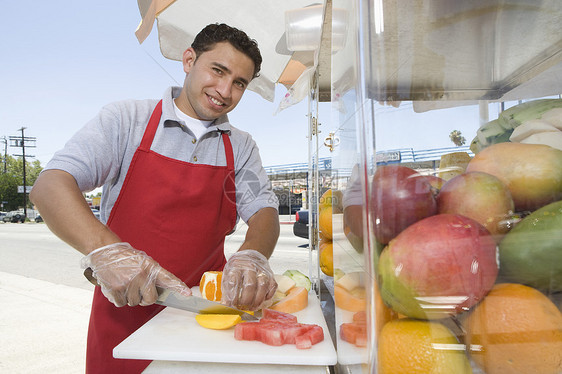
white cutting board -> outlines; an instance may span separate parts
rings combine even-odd
[[[270,346],[257,341],[239,341],[234,338],[234,328],[226,330],[211,330],[199,326],[195,320],[195,314],[190,312],[171,308],[166,308],[114,348],[113,353],[114,358],[131,359],[141,359],[175,361],[210,362],[301,365],[336,365],[337,357],[321,308],[320,303],[315,294],[311,291],[307,308],[294,314],[300,323],[310,323],[320,325],[324,331],[324,340],[308,349],[297,349],[294,344],[288,344],[281,346]]]
[[[341,365],[347,365],[366,364],[368,361],[368,353],[366,347],[358,347],[341,339],[339,332],[342,323],[349,323],[353,321],[353,315],[356,313],[348,311],[335,307],[335,311],[336,331],[338,331],[337,338],[337,343],[338,351],[337,349],[338,363]]]

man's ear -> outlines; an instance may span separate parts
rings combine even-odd
[[[191,46],[184,51],[182,59],[183,68],[185,73],[189,73],[190,70],[194,63],[196,58],[196,53],[195,51]]]

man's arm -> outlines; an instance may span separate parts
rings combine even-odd
[[[239,250],[231,256],[224,268],[222,282],[222,302],[246,310],[257,310],[268,306],[277,288],[273,272],[269,266],[268,259],[272,254],[279,235],[279,224],[278,213],[276,209],[268,207],[260,210],[248,220],[248,229],[245,240]]]
[[[240,250],[249,249],[253,249],[260,252],[267,258],[271,256],[278,239],[280,230],[279,223],[279,218],[277,210],[273,208],[262,208],[248,220],[248,228],[244,242],[240,248]]]
[[[30,199],[36,206],[45,222],[51,231],[61,239],[85,255],[97,248],[110,244],[120,242],[120,238],[95,217],[84,198],[73,176],[63,170],[46,170],[40,174],[30,194]]]
[[[105,296],[118,307],[126,305],[152,305],[158,296],[155,286],[173,289],[188,296],[192,292],[182,281],[164,269],[144,252],[135,249],[127,243],[122,243],[120,238],[96,218],[87,204],[73,176],[63,170],[46,170],[39,175],[30,195],[30,199],[37,207],[43,219],[54,234],[86,256],[82,261],[83,266],[90,267]]]

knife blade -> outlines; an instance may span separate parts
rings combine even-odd
[[[157,304],[165,306],[188,311],[200,314],[236,314],[241,316],[242,320],[247,321],[256,321],[260,319],[257,317],[241,310],[224,305],[218,302],[208,300],[204,298],[196,296],[185,296],[169,289],[166,289],[156,286],[158,297],[156,301]],[[84,275],[89,282],[97,286],[98,286],[97,280],[93,276],[92,268],[88,268],[84,270]]]

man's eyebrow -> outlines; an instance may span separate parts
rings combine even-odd
[[[213,62],[212,64],[224,71],[230,74],[233,72],[227,67],[217,62]],[[249,83],[246,79],[242,77],[241,77],[236,78],[244,84],[244,85],[248,85]]]

